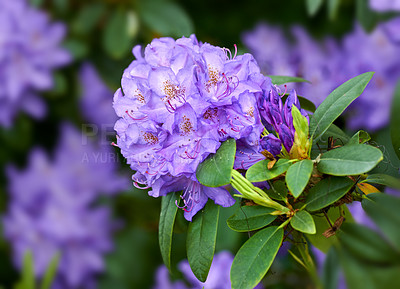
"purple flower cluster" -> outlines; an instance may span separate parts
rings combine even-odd
[[[84,63],[80,70],[80,79],[82,86],[82,91],[80,103],[82,113],[86,119],[100,128],[103,127],[113,126],[117,119],[117,117],[112,107],[112,103],[113,93],[102,80],[96,71],[95,67],[89,63]]]
[[[193,34],[190,38],[181,38],[176,41],[170,38],[155,39],[146,48],[142,57],[140,45],[132,50],[136,58],[124,72],[122,79],[122,87],[114,95],[114,108],[119,118],[115,125],[117,133],[117,145],[135,173],[133,177],[134,185],[152,189],[149,193],[153,197],[163,196],[170,192],[183,190],[182,196],[186,219],[190,220],[203,207],[209,198],[222,206],[231,206],[235,201],[224,188],[211,188],[200,185],[196,178],[195,173],[198,166],[209,154],[215,153],[223,141],[232,138],[239,140],[249,146],[257,145],[264,128],[261,122],[258,106],[261,101],[263,93],[271,89],[270,79],[263,76],[256,62],[250,54],[234,55],[227,49],[213,46],[207,43],[199,43]]]
[[[400,76],[400,19],[396,18],[388,22],[378,25],[371,34],[367,34],[357,24],[352,32],[345,36],[342,41],[338,42],[328,37],[321,42],[315,40],[300,27],[293,27],[291,31],[296,42],[290,43],[284,36],[284,32],[276,28],[261,24],[253,31],[244,33],[243,40],[263,68],[265,74],[299,76],[309,80],[312,84],[305,83],[297,84],[296,88],[299,94],[311,100],[318,105],[338,86],[350,78],[362,73],[370,71],[376,71],[374,77],[362,95],[352,104],[347,113],[348,125],[352,130],[362,128],[370,130],[380,129],[388,123],[390,113],[390,106],[395,86]],[[355,47],[362,47],[362,49],[355,49]]]
[[[41,117],[45,114],[46,108],[44,103],[36,93],[38,91],[47,90],[53,87],[52,75],[52,71],[56,68],[66,64],[71,60],[70,54],[59,46],[64,37],[66,30],[64,25],[59,23],[50,23],[48,16],[44,13],[30,7],[26,0],[0,0],[0,125],[5,126],[10,126],[16,113],[21,110],[37,118]]]
[[[83,136],[70,125],[64,125],[62,129],[62,137],[54,155],[54,160],[50,160],[42,150],[36,148],[31,152],[28,167],[22,171],[12,167],[7,168],[8,176],[10,200],[7,214],[3,216],[4,236],[10,242],[13,249],[14,263],[21,269],[23,257],[28,250],[32,252],[34,261],[35,275],[41,277],[55,254],[59,253],[61,257],[54,288],[92,288],[95,283],[93,278],[95,274],[104,270],[103,254],[112,250],[111,234],[115,226],[109,210],[103,207],[93,207],[93,203],[101,193],[106,194],[114,194],[128,187],[127,181],[115,173],[115,164],[106,160],[103,155],[112,153],[108,147],[96,148],[94,143],[90,142],[82,145]]]
[[[190,285],[189,286],[184,282],[180,280],[173,282],[169,279],[169,274],[168,270],[165,266],[161,266],[156,273],[156,283],[153,289],[224,289],[231,289],[230,270],[233,260],[233,256],[230,252],[224,251],[215,255],[213,260],[207,280],[204,283],[199,281],[191,271],[189,263],[185,260],[179,263],[178,267]],[[254,288],[259,289],[263,288],[260,283]]]
[[[370,6],[373,9],[380,12],[393,11],[400,11],[400,1],[398,0],[369,0]]]

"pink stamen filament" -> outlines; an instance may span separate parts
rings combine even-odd
[[[136,188],[141,189],[148,189],[151,187],[149,186],[145,186],[143,187],[139,186],[138,182],[134,181],[136,182],[133,182],[133,184]]]
[[[181,200],[182,198],[184,202],[184,206],[182,207],[179,206],[177,200],[175,203],[178,208],[182,209],[186,212],[191,212],[193,208],[195,203],[199,203],[200,199],[200,189],[201,189],[200,185],[193,181],[190,181],[190,183],[186,188],[185,192],[181,196]]]
[[[147,119],[147,116],[145,116],[141,118],[135,118],[131,115],[130,114],[128,110],[126,110],[126,114],[132,119],[136,121],[138,121],[142,120]]]

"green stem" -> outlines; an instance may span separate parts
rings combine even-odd
[[[296,242],[296,246],[300,254],[304,264],[307,270],[317,289],[323,289],[322,283],[321,282],[318,276],[318,273],[314,262],[310,254],[309,253],[307,242],[303,234],[299,234],[299,238],[297,238]]]

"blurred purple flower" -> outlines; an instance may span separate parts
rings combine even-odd
[[[113,92],[110,90],[102,80],[96,71],[95,67],[89,63],[84,63],[80,70],[80,79],[82,86],[82,91],[80,103],[82,113],[86,119],[93,124],[96,124],[99,128],[113,126],[117,119],[117,117],[112,107]]]
[[[278,27],[270,26],[264,23],[259,23],[252,31],[248,31],[242,34],[242,40],[259,64],[263,73],[271,75],[283,75],[292,76],[296,75],[295,58],[292,52],[291,45],[287,39],[282,29]]]
[[[60,44],[66,33],[66,27],[60,23],[51,23],[46,14],[33,8],[24,0],[0,0],[0,126],[11,126],[14,118],[18,111],[22,110],[36,118],[43,117],[46,111],[45,102],[37,95],[38,91],[48,90],[53,87],[52,73],[54,69],[71,62],[71,56],[67,51],[61,48]]]
[[[33,255],[36,277],[42,277],[51,259],[56,253],[60,253],[61,258],[54,288],[92,288],[94,281],[94,275],[104,270],[103,254],[110,251],[112,247],[111,234],[116,224],[111,219],[110,211],[104,207],[93,207],[93,202],[102,194],[114,194],[129,187],[124,178],[116,174],[116,165],[109,160],[102,162],[100,154],[111,154],[111,148],[106,147],[96,148],[93,142],[85,140],[86,144],[82,144],[83,136],[70,125],[65,124],[62,128],[62,136],[54,154],[54,159],[50,160],[41,149],[35,149],[31,152],[28,166],[23,171],[12,167],[7,168],[8,176],[10,200],[7,214],[3,216],[4,234],[6,239],[10,242],[13,249],[14,261],[19,269],[24,255],[29,249]]]
[[[246,33],[243,41],[248,45],[249,50],[259,52],[255,54],[256,59],[263,63],[268,61],[270,70],[265,73],[270,74],[282,74],[273,68],[280,65],[281,59],[269,50],[278,50],[273,47],[281,47],[285,54],[291,54],[292,58],[286,57],[286,66],[291,68],[286,70],[290,72],[289,76],[299,76],[309,80],[313,84],[303,83],[295,84],[299,94],[311,100],[318,105],[337,87],[349,79],[365,72],[372,71],[376,72],[372,80],[364,92],[351,106],[347,111],[348,120],[347,125],[353,130],[362,128],[374,131],[379,129],[388,124],[391,100],[396,83],[400,77],[400,51],[399,32],[400,21],[397,17],[388,22],[378,25],[372,33],[367,35],[358,24],[340,43],[330,38],[326,38],[321,42],[315,41],[306,31],[299,27],[293,27],[292,32],[296,42],[288,48],[288,42],[281,31],[263,24],[262,29],[257,26],[253,33]],[[268,38],[276,41],[268,42]],[[362,49],[355,49],[355,47],[362,47]]]
[[[229,251],[222,251],[214,256],[207,280],[204,283],[199,281],[192,272],[189,263],[185,260],[179,263],[179,270],[182,272],[185,279],[188,283],[186,283],[181,280],[173,282],[170,280],[168,270],[165,266],[161,266],[156,273],[156,283],[153,289],[224,289],[231,289],[230,272],[234,256]],[[255,287],[255,289],[260,289],[264,287],[260,284]]]
[[[348,111],[348,125],[353,129],[365,128],[369,130],[376,130],[385,126],[389,121],[391,102],[393,98],[394,90],[397,82],[400,78],[400,45],[393,43],[384,30],[382,25],[377,26],[373,32],[368,34],[357,24],[354,31],[345,37],[343,41],[344,57],[346,63],[342,72],[343,77],[349,78],[368,71],[375,71],[375,75],[363,93],[350,107]],[[355,51],[354,47],[361,46],[365,48]]]
[[[182,198],[184,202],[185,218],[190,221],[195,214],[202,208],[209,198],[222,206],[231,206],[235,201],[225,189],[204,187],[196,180],[195,173],[198,165],[210,154],[216,152],[222,142],[230,138],[241,140],[249,145],[257,144],[263,129],[257,107],[262,95],[261,85],[268,86],[265,78],[260,72],[258,65],[250,54],[234,55],[227,49],[200,43],[193,34],[190,38],[181,38],[177,40],[170,38],[154,39],[146,48],[143,56],[139,45],[132,50],[136,58],[124,72],[121,83],[123,87],[114,94],[114,108],[119,118],[114,127],[117,132],[117,143],[131,168],[137,173],[133,176],[135,186],[143,185],[143,189],[153,187],[149,194],[155,197],[162,196],[172,191],[183,191]]]
[[[373,9],[377,11],[383,12],[390,11],[400,11],[400,1],[398,0],[369,0],[370,6]]]

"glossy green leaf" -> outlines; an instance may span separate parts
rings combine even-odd
[[[194,26],[190,18],[184,10],[180,6],[175,3],[168,1],[163,1],[148,0],[144,1],[141,1],[139,7],[139,14],[142,18],[143,23],[149,27],[152,30],[162,36],[170,36],[175,37],[190,36],[194,31]]]
[[[394,150],[397,155],[397,156],[400,161],[400,106],[400,81],[399,81],[396,87],[395,91],[391,108],[391,112],[390,129],[392,143]]]
[[[389,175],[383,174],[370,174],[372,175],[368,175],[367,179],[366,179],[360,182],[362,183],[365,182],[367,183],[378,184],[386,186],[400,190],[400,179]]]
[[[107,53],[114,58],[121,58],[130,50],[133,45],[133,40],[130,36],[128,32],[128,15],[126,11],[122,9],[117,9],[112,11],[110,16],[106,24],[102,40],[103,46]]]
[[[323,3],[323,0],[306,0],[306,5],[307,11],[310,16],[314,16],[320,9]]]
[[[50,289],[56,275],[59,262],[60,258],[60,254],[56,254],[52,259],[43,277],[40,289]]]
[[[26,289],[35,289],[35,282],[33,258],[31,251],[27,251],[24,256],[23,262],[22,273],[22,280],[23,288]]]
[[[362,206],[365,211],[370,218],[377,224],[379,228],[385,235],[392,245],[396,247],[400,252],[400,213],[400,199],[386,194],[376,193],[368,194],[368,198],[363,199]]]
[[[312,173],[313,169],[313,161],[306,159],[295,163],[288,168],[285,179],[289,190],[295,198],[299,197],[304,190],[308,183]]]
[[[278,229],[278,227],[272,226],[264,229],[258,232],[249,239],[238,251],[234,259],[231,270],[231,275],[232,289],[254,288],[261,280],[267,272],[271,265],[281,245],[283,238],[283,229]]]
[[[269,160],[263,160],[258,162],[249,168],[247,172],[246,173],[246,177],[249,181],[254,182],[260,182],[272,179],[286,172],[291,165],[290,161],[286,159],[279,159],[273,167],[269,170],[267,166]]]
[[[270,78],[271,78],[272,83],[276,85],[282,85],[287,83],[291,83],[306,82],[311,83],[307,80],[299,77],[286,76],[272,75],[266,75]]]
[[[215,249],[217,232],[220,206],[216,205],[213,201],[209,200],[202,211],[197,213],[194,217],[192,222],[188,225],[187,239],[186,243],[188,260],[193,273],[201,282],[205,282],[213,259]]]
[[[362,130],[361,130],[354,134],[347,144],[348,145],[354,145],[363,144],[371,139],[370,135],[366,132]]]
[[[229,184],[231,180],[231,174],[233,167],[235,158],[236,150],[236,143],[234,139],[227,139],[220,147],[215,154],[211,155],[199,165],[196,172],[196,176],[200,183],[206,186],[211,187],[218,187]]]
[[[400,261],[400,253],[396,252],[378,233],[366,227],[356,224],[343,224],[341,227],[341,233],[338,237],[342,245],[345,246],[350,253],[357,258],[366,262],[371,262],[377,264],[392,264]]]
[[[270,184],[270,189],[266,191],[267,195],[271,198],[276,200],[280,200],[282,201],[286,200],[288,192],[288,189],[285,183],[286,182],[282,180],[278,180]]]
[[[308,212],[304,211],[298,211],[292,218],[290,222],[291,226],[296,230],[307,234],[315,234],[316,232],[316,227],[314,221],[312,217]]]
[[[342,177],[331,177],[324,179],[315,185],[310,191],[306,199],[306,209],[309,211],[316,211],[326,207],[334,203],[344,196],[351,189],[354,184],[353,181],[348,178]]]
[[[235,214],[230,217],[227,221],[228,226],[233,230],[239,232],[245,232],[257,230],[262,228],[268,225],[277,218],[274,216],[269,214],[275,211],[275,209],[269,208],[262,206],[241,206],[235,213]]]
[[[316,110],[310,121],[310,136],[312,136],[314,140],[318,140],[330,126],[357,97],[361,94],[373,76],[373,72],[367,72],[349,80],[337,88],[326,98]]]
[[[317,165],[317,169],[321,172],[327,174],[339,176],[356,175],[371,171],[383,158],[383,154],[379,149],[368,145],[352,145],[350,146],[345,146],[325,152],[321,157]]]
[[[159,237],[159,244],[162,257],[164,263],[169,270],[171,270],[171,251],[173,234],[173,230],[176,216],[178,208],[176,202],[179,202],[179,198],[178,194],[174,193],[170,193],[162,197],[161,205],[161,209],[159,223],[159,229],[158,233]]]

